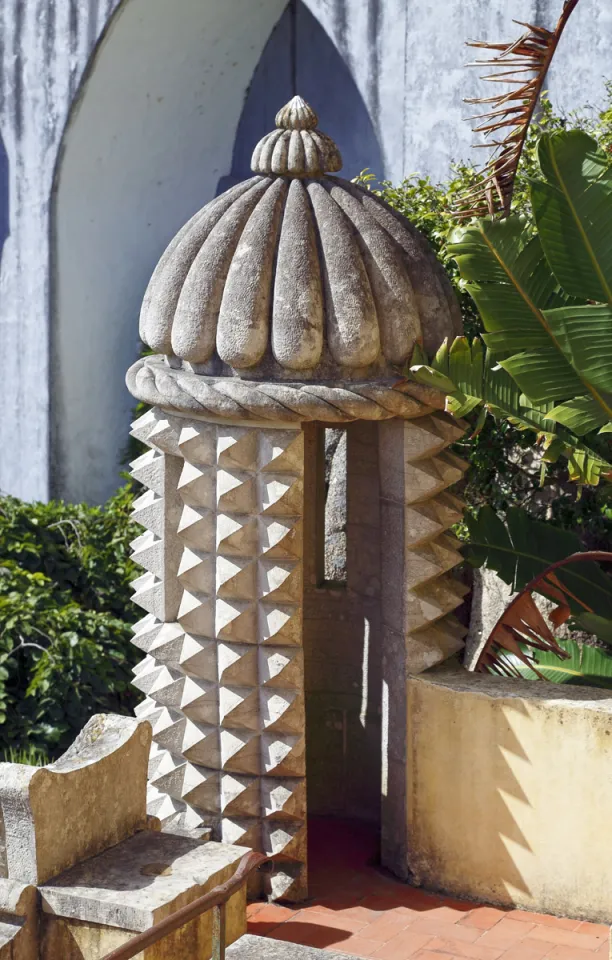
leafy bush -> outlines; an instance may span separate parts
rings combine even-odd
[[[508,420],[488,419],[482,424],[476,411],[466,417],[475,429],[474,435],[456,444],[456,452],[470,462],[461,493],[471,510],[486,504],[503,513],[513,506],[523,506],[534,517],[577,530],[586,549],[606,549],[612,539],[612,488],[608,486],[578,488],[568,480],[564,462],[548,464],[543,462],[535,431],[520,429]],[[483,332],[482,322],[450,251],[448,240],[459,223],[453,211],[454,200],[474,183],[475,171],[469,165],[455,164],[449,181],[434,185],[430,179],[413,175],[397,186],[388,182],[376,183],[374,175],[366,171],[360,177],[361,182],[406,216],[428,237],[446,268],[461,303],[465,331],[469,339]],[[547,97],[542,98],[537,119],[530,127],[515,187],[513,209],[523,220],[527,232],[534,229],[530,192],[530,180],[539,175],[537,152],[542,135],[569,128],[588,132],[608,154],[612,151],[612,84],[608,82],[606,100],[601,110],[575,112],[566,117],[556,116]],[[468,535],[464,527],[458,534]]]
[[[133,496],[131,484],[125,485],[102,507],[58,502],[27,504],[10,497],[0,497],[0,714],[0,752],[41,750],[53,755],[65,750],[94,711],[132,712],[138,698],[135,689],[130,687],[131,669],[139,654],[130,644],[130,623],[139,617],[131,603],[129,583],[139,572],[129,557],[129,542],[141,531],[129,518]]]

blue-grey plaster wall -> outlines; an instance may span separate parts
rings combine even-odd
[[[207,202],[222,182],[246,175],[252,144],[272,126],[275,112],[296,88],[319,112],[322,128],[338,141],[344,157],[344,175],[350,177],[365,167],[396,182],[415,171],[441,181],[448,175],[450,161],[475,156],[462,98],[481,93],[478,71],[466,72],[466,38],[515,37],[514,18],[553,26],[562,0],[512,0],[459,0],[296,0],[296,66],[290,60],[289,23],[284,0],[250,0],[249,17],[263,11],[254,40],[242,39],[242,0],[201,0],[213,11],[227,12],[226,39],[245,46],[234,59],[249,70],[211,71],[205,33],[201,48],[202,81],[207,83],[211,103],[231,101],[232,110],[218,109],[197,153],[204,186],[197,202]],[[71,428],[58,396],[58,370],[71,370],[73,352],[51,360],[53,314],[52,265],[58,254],[52,214],[52,197],[75,99],[93,62],[93,54],[117,10],[132,7],[137,0],[0,0],[0,132],[9,162],[0,151],[0,242],[4,233],[0,285],[0,489],[28,498],[49,496],[51,461],[59,463],[57,494],[96,500],[116,482],[120,442],[98,442],[95,469],[84,437],[95,425]],[[612,78],[612,5],[609,0],[581,0],[560,46],[548,83],[553,103],[563,112],[602,102],[605,78]],[[122,302],[137,303],[149,261],[166,239],[161,228],[151,244],[147,213],[155,191],[146,199],[139,186],[138,198],[127,195],[122,216],[132,218],[129,231],[117,223],[115,257],[137,260],[140,268],[127,278]],[[117,369],[125,369],[134,351],[136,312],[131,308],[129,317],[111,320],[132,325],[118,340],[130,347],[109,352],[96,399],[94,418],[120,432],[127,423],[128,396],[117,402]],[[96,153],[91,162],[124,176],[116,157],[128,155],[133,129],[113,122],[122,111],[104,107],[97,118]],[[175,152],[160,144],[173,169],[165,172],[160,154],[141,158],[146,175],[175,176],[180,137]],[[73,312],[84,340],[104,313],[94,285],[87,288],[97,311]],[[98,226],[79,215],[83,254],[99,255]],[[140,3],[143,36],[157,3]],[[167,223],[169,233],[182,210],[170,196]],[[180,66],[184,58],[180,46],[166,54]],[[165,0],[170,10],[181,17],[181,3]],[[177,88],[175,93],[189,100],[197,91]],[[64,431],[52,430],[53,409]],[[219,162],[218,139],[223,141],[226,160]],[[133,217],[141,217],[142,235],[133,229]],[[77,340],[67,335],[65,339],[72,352]],[[100,195],[100,211],[112,210]],[[95,86],[81,88],[84,99]],[[146,257],[141,248],[143,235],[147,240]],[[81,401],[69,399],[70,411]],[[61,485],[70,474],[75,482]]]
[[[5,240],[9,232],[9,178],[8,157],[2,140],[0,137],[0,260]]]
[[[0,134],[8,155],[10,232],[5,238],[0,265],[0,483],[0,490],[28,499],[47,499],[50,491],[50,410],[51,402],[50,349],[50,269],[52,254],[50,212],[55,170],[65,125],[92,51],[106,27],[119,0],[10,0],[0,0]]]
[[[274,116],[279,107],[297,93],[309,102],[318,113],[320,129],[332,134],[340,149],[344,162],[342,174],[349,179],[368,167],[380,173],[384,166],[382,153],[370,114],[347,63],[319,21],[301,0],[289,5],[272,32],[253,76],[245,102],[237,132],[230,175],[219,182],[220,191],[250,175],[250,163],[254,145],[272,128]]]

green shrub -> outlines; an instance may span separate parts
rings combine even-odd
[[[521,430],[507,422],[488,419],[474,437],[467,437],[455,446],[455,452],[470,463],[461,493],[471,510],[487,503],[502,514],[511,506],[524,506],[535,518],[544,519],[566,528],[576,529],[587,549],[606,549],[612,539],[612,495],[610,486],[578,488],[567,480],[567,472],[563,462],[547,465],[543,480],[535,432]],[[409,219],[427,236],[445,267],[461,303],[465,332],[470,338],[484,331],[477,310],[460,277],[456,262],[450,255],[447,242],[451,233],[459,224],[453,210],[453,201],[474,183],[475,170],[467,164],[454,164],[448,182],[434,185],[428,177],[410,176],[397,186],[387,182],[377,183],[375,175],[365,170],[358,179]],[[539,174],[537,147],[542,134],[565,128],[581,129],[591,134],[608,153],[612,150],[612,83],[607,83],[605,104],[599,111],[585,110],[562,117],[555,114],[549,100],[544,96],[540,105],[538,117],[530,128],[515,187],[513,210],[524,218],[528,228],[533,225],[529,180]],[[477,411],[466,417],[476,427]]]
[[[0,497],[0,739],[0,752],[42,750],[53,756],[65,749],[95,711],[131,713],[139,698],[134,688],[130,687],[131,668],[140,656],[130,643],[130,626],[139,616],[131,603],[129,583],[140,572],[129,558],[129,543],[141,530],[129,520],[133,497],[132,484],[126,484],[102,507],[56,502],[27,504],[10,497]]]

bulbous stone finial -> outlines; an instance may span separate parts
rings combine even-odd
[[[316,129],[317,114],[297,96],[276,115],[277,129],[266,135],[254,151],[253,166],[256,175],[211,201],[182,228],[161,258],[149,284],[141,310],[140,329],[143,342],[178,365],[189,364],[197,381],[207,385],[207,378],[220,377],[226,392],[251,379],[266,383],[299,378],[311,382],[383,379],[397,377],[418,341],[432,354],[446,337],[461,333],[461,314],[446,274],[425,240],[408,221],[392,210],[375,194],[354,183],[327,175],[342,163],[335,143]],[[329,409],[321,419],[335,418]]]
[[[299,96],[296,96],[278,111],[275,120],[276,127],[280,129],[291,130],[311,130],[316,128],[318,124],[318,116],[308,103]]]
[[[252,159],[252,170],[256,173],[297,178],[314,178],[339,171],[342,166],[342,159],[337,146],[331,138],[317,129],[318,117],[312,108],[300,96],[295,96],[277,113],[275,121],[277,129],[263,137],[256,147]]]

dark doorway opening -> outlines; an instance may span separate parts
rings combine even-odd
[[[339,583],[321,576],[321,551],[326,540],[325,425],[307,426],[307,489],[317,489],[317,496],[305,518],[304,659],[305,663],[307,782],[309,816],[352,818],[379,826],[381,813],[381,751],[380,554],[377,425],[359,421],[343,428],[346,512],[344,581]]]

